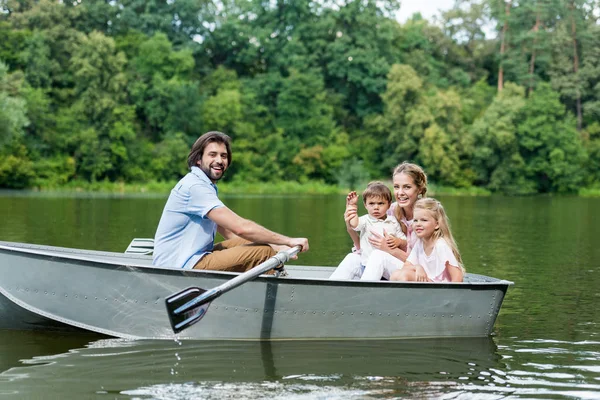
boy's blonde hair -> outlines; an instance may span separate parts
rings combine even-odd
[[[439,229],[436,230],[433,235],[435,239],[443,238],[450,247],[455,257],[459,263],[459,266],[465,274],[466,272],[462,262],[462,259],[455,241],[451,232],[449,220],[441,203],[437,199],[425,197],[418,200],[415,204],[414,209],[422,209],[431,212],[434,218],[439,225]]]
[[[362,194],[363,199],[363,203],[366,205],[367,198],[372,197],[379,197],[387,201],[390,206],[392,202],[392,194],[390,188],[382,182],[378,181],[373,181],[368,184],[366,188]]]

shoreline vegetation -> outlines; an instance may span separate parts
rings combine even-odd
[[[230,195],[332,195],[336,194],[343,195],[347,194],[351,189],[344,186],[328,184],[320,181],[296,182],[292,181],[278,182],[247,182],[232,181],[218,183],[219,194]],[[167,195],[177,181],[160,182],[154,181],[143,183],[132,183],[101,181],[92,182],[82,181],[74,181],[65,185],[59,186],[44,186],[25,189],[27,191],[52,194],[87,193],[124,194]],[[430,196],[442,195],[449,196],[491,196],[492,192],[484,188],[476,187],[460,188],[438,185],[434,183],[429,185],[428,192]],[[600,197],[600,188],[583,188],[576,195],[583,197]],[[366,186],[367,182],[356,185],[353,189],[359,192]],[[392,185],[390,181],[383,180],[391,189]]]
[[[354,188],[345,187],[341,185],[330,184],[319,181],[298,182],[294,181],[268,182],[251,182],[230,181],[218,183],[219,194],[232,195],[331,195],[336,194],[345,195],[351,190],[362,191],[368,182],[356,184]],[[29,188],[24,190],[42,193],[95,193],[118,194],[168,194],[177,181],[158,182],[154,181],[143,183],[133,183],[102,181],[91,182],[83,181],[73,181],[64,185],[56,186],[41,186]],[[455,188],[431,184],[427,193],[432,194],[471,196],[487,196],[492,193],[486,189],[473,187],[469,188]],[[391,181],[381,180],[392,188]]]

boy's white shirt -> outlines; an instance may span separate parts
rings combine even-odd
[[[357,226],[353,229],[359,233],[360,239],[361,261],[361,265],[365,265],[373,249],[372,245],[369,243],[368,238],[371,232],[375,232],[383,236],[384,228],[387,233],[402,239],[406,240],[406,236],[402,230],[401,226],[397,220],[393,215],[387,215],[386,220],[377,219],[367,214],[359,217]]]

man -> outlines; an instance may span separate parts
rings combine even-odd
[[[291,238],[271,231],[254,222],[239,216],[219,201],[216,183],[223,175],[231,163],[231,138],[220,132],[213,131],[200,136],[193,146],[188,157],[188,165],[191,171],[178,182],[171,192],[162,214],[155,237],[153,264],[157,266],[196,269],[217,270],[243,272],[248,270],[276,254],[273,247],[278,248],[282,246],[301,246],[302,251],[307,251],[309,247],[307,238]],[[214,245],[214,239],[217,231],[226,239],[222,242]]]

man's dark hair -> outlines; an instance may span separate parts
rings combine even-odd
[[[227,152],[228,158],[228,165],[231,165],[232,160],[231,143],[231,138],[227,135],[221,132],[215,131],[211,131],[206,133],[199,137],[193,145],[189,154],[188,159],[188,166],[191,170],[191,167],[196,166],[198,161],[201,160],[205,149],[209,144],[214,142],[219,143],[225,144]]]

